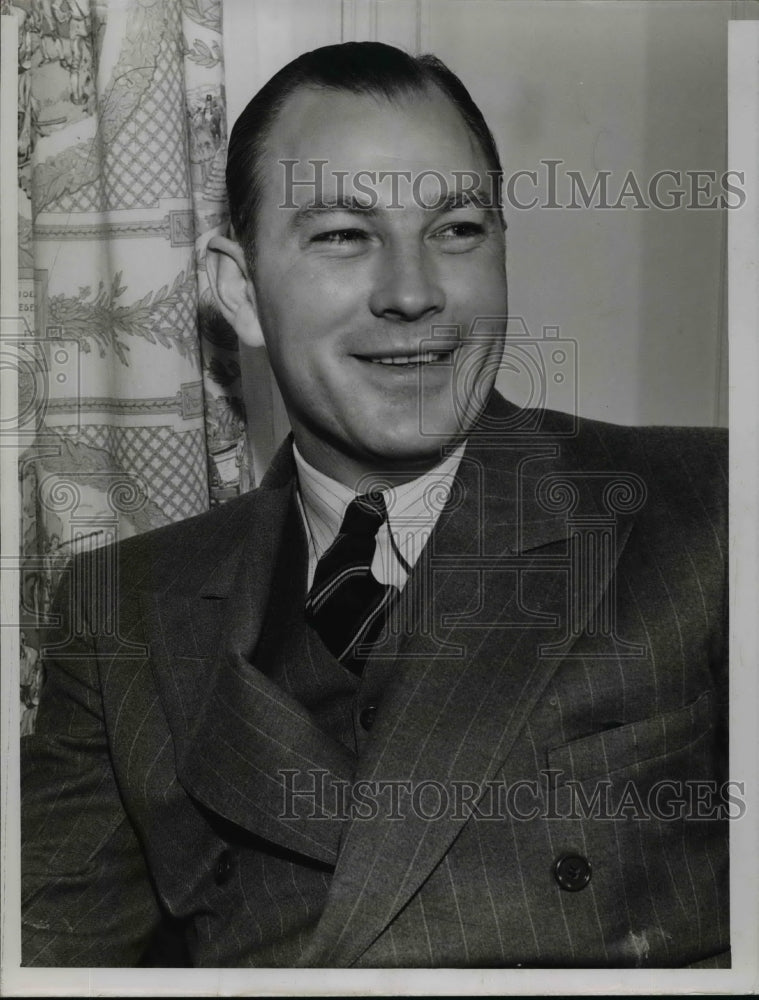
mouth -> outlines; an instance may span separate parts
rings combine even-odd
[[[455,348],[442,351],[427,351],[414,354],[384,355],[355,355],[359,360],[377,365],[393,366],[404,368],[413,368],[428,364],[441,363],[449,363],[453,356]]]

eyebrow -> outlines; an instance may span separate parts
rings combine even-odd
[[[321,199],[298,208],[292,223],[296,228],[301,226],[311,219],[322,216],[326,213],[343,212],[358,214],[364,217],[372,217],[377,215],[377,208],[367,204],[354,196],[347,195],[342,197],[333,199]]]
[[[342,212],[359,215],[365,218],[374,218],[381,212],[375,205],[369,204],[353,195],[346,195],[332,199],[320,199],[299,207],[291,224],[298,229],[309,221],[329,213]],[[440,213],[474,207],[487,211],[498,210],[498,205],[492,203],[491,196],[481,188],[471,191],[453,192],[440,202],[424,207],[428,210]]]
[[[493,203],[492,198],[492,192],[490,195],[482,189],[477,189],[473,191],[454,192],[450,195],[438,206],[437,204],[433,206],[435,211],[444,212],[457,209],[474,207],[486,210],[498,209],[498,205]]]

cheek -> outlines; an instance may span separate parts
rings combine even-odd
[[[491,258],[473,262],[468,267],[463,263],[456,267],[451,267],[441,276],[446,292],[448,308],[464,316],[475,317],[479,315],[499,316],[506,314],[507,288],[505,270],[503,266],[498,260]]]
[[[299,267],[290,270],[285,276],[277,275],[277,280],[266,284],[261,282],[262,293],[258,299],[261,321],[282,341],[287,340],[291,348],[309,344],[335,333],[342,318],[355,312],[365,293],[363,283],[357,274],[347,272],[336,275],[323,269]]]

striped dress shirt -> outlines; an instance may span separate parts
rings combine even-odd
[[[387,522],[379,529],[372,571],[378,582],[403,588],[411,570],[417,562],[448,499],[465,447],[463,442],[432,470],[410,481],[382,490],[388,512]],[[338,533],[347,505],[359,494],[318,470],[306,461],[295,444],[293,449],[298,479],[298,503],[308,540],[308,588],[312,584],[317,562],[332,543]]]

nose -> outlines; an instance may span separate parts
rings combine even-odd
[[[373,315],[399,322],[412,322],[441,312],[446,304],[445,295],[429,251],[422,245],[404,247],[392,246],[385,247],[378,261],[378,269],[369,304]]]

